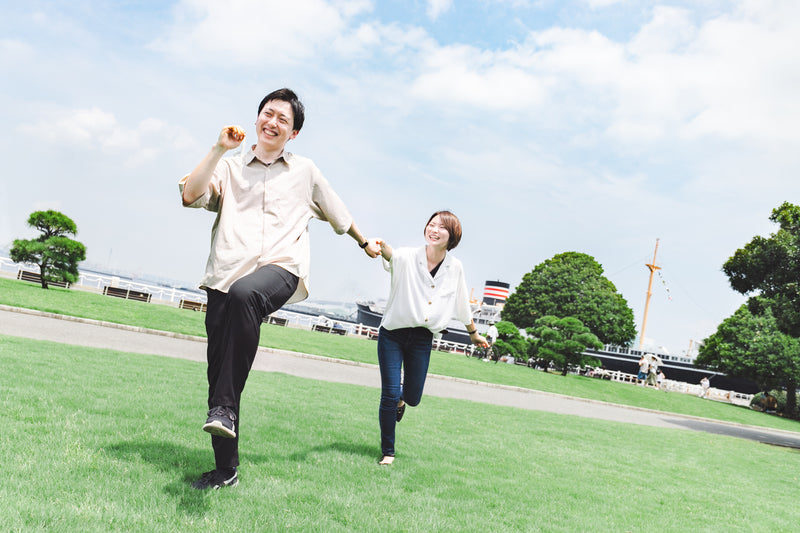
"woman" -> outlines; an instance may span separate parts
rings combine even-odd
[[[399,248],[394,250],[386,243],[380,240],[381,253],[386,262],[384,266],[391,274],[391,288],[378,336],[378,353],[382,384],[379,418],[381,433],[382,465],[392,464],[395,456],[395,426],[403,416],[406,405],[415,406],[420,402],[429,363],[433,337],[441,332],[453,318],[466,325],[472,344],[488,348],[487,340],[477,333],[472,317],[462,263],[447,252],[457,246],[461,238],[461,225],[459,219],[449,211],[438,211],[431,216],[424,229],[425,246],[414,248]],[[404,376],[401,384],[401,369]]]

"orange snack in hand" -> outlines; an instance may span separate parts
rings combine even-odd
[[[246,136],[246,132],[241,128],[237,126],[229,126],[227,129],[229,136],[237,141],[241,142]]]

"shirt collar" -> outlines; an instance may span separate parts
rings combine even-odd
[[[257,158],[254,149],[255,144],[242,155],[243,159],[242,160],[245,166],[246,166],[253,162]],[[282,160],[287,166],[291,166],[292,161],[294,160],[294,156],[292,153],[284,151],[275,161],[276,162]]]
[[[417,259],[420,265],[427,271],[427,260],[426,249],[428,245],[426,244],[419,248],[417,255]],[[450,264],[450,256],[449,252],[447,252],[441,264],[440,270],[443,268],[449,268]]]

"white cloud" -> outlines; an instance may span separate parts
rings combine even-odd
[[[114,135],[117,124],[113,114],[97,108],[90,109],[62,110],[53,110],[46,116],[41,117],[38,121],[32,121],[20,127],[23,132],[40,137],[49,143],[79,145],[104,144],[110,135]]]
[[[506,109],[519,106],[528,107],[542,104],[544,97],[544,81],[531,74],[511,56],[515,54],[497,54],[490,52],[482,52],[469,46],[453,46],[430,51],[426,58],[411,88],[411,93],[421,100],[445,101],[450,104],[464,104],[484,109]]]
[[[20,66],[28,64],[35,57],[35,53],[31,45],[22,41],[14,39],[0,39],[0,64],[7,68],[13,65]]]
[[[645,56],[678,51],[696,38],[697,30],[691,20],[689,11],[685,9],[672,7],[656,6],[653,11],[652,19],[639,30],[628,46],[628,51],[637,56]]]
[[[98,150],[106,154],[122,155],[126,164],[139,164],[150,161],[169,150],[182,149],[194,142],[190,134],[181,128],[169,126],[160,119],[145,118],[132,128],[120,124],[113,113],[97,108],[86,109],[49,109],[36,119],[18,126],[19,131],[26,135],[40,140],[55,148],[71,148],[78,147],[90,152]]]
[[[613,5],[625,3],[628,0],[584,0],[587,5],[592,9],[600,9],[608,7]]]
[[[655,7],[651,18],[629,42],[615,42],[597,32],[556,27],[530,34],[526,41],[515,48],[499,51],[482,50],[464,45],[415,49],[421,62],[412,84],[412,94],[421,99],[527,113],[555,112],[554,120],[579,124],[590,118],[595,127],[601,127],[614,142],[638,144],[660,142],[666,139],[693,141],[700,137],[794,143],[800,140],[800,113],[796,93],[800,77],[800,47],[796,47],[796,35],[800,29],[798,9],[786,3],[776,2],[759,9],[757,4],[748,4],[739,12],[718,17],[696,25],[684,8]]]
[[[292,63],[311,58],[318,50],[348,31],[347,22],[349,18],[371,9],[371,3],[364,1],[338,2],[333,3],[322,0],[306,0],[290,2],[264,2],[260,0],[232,0],[224,2],[213,0],[182,0],[175,8],[175,22],[167,35],[153,42],[151,48],[162,51],[179,61],[195,65],[200,64],[261,65],[265,67]]]
[[[453,4],[453,0],[428,0],[427,14],[432,20],[436,20],[439,16],[448,11],[452,8]]]

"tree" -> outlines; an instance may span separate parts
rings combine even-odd
[[[770,220],[779,224],[781,228],[768,238],[757,236],[725,262],[722,269],[728,277],[732,288],[743,294],[761,294],[766,298],[781,331],[795,337],[800,337],[800,207],[786,202],[779,207],[773,210]]]
[[[761,300],[758,315],[751,312],[752,305],[743,305],[730,317],[724,320],[715,333],[705,339],[695,363],[700,366],[720,371],[735,377],[751,379],[766,391],[774,387],[784,387],[787,393],[785,414],[796,419],[797,413],[796,391],[800,374],[800,339],[786,334],[779,330],[777,322],[768,303]]]
[[[498,338],[492,347],[498,356],[506,355],[510,355],[517,359],[527,359],[528,343],[522,336],[518,328],[510,322],[506,321],[501,321],[496,324],[498,332]]]
[[[576,318],[572,317],[560,318],[553,316],[546,316],[537,320],[534,327],[529,329],[529,333],[539,339],[538,356],[543,359],[554,362],[557,368],[561,369],[562,375],[566,376],[569,366],[583,366],[588,364],[599,367],[599,361],[583,353],[588,348],[601,349],[603,345],[596,336]]]
[[[71,239],[66,235],[76,235],[77,231],[75,223],[67,216],[57,211],[50,210],[46,211],[37,211],[31,214],[27,222],[29,226],[37,229],[43,233],[38,238],[31,240],[15,240],[10,251],[11,259],[16,262],[25,262],[39,264],[42,288],[48,289],[48,281],[66,281],[74,283],[78,278],[78,263],[86,258],[86,247],[81,243]]]
[[[576,252],[565,252],[541,263],[523,277],[522,282],[509,297],[501,315],[503,319],[512,322],[521,328],[533,327],[537,320],[545,316],[574,317],[583,323],[602,343],[628,346],[636,334],[633,312],[623,297],[617,291],[613,283],[603,276],[603,268],[595,259],[588,255]]]

